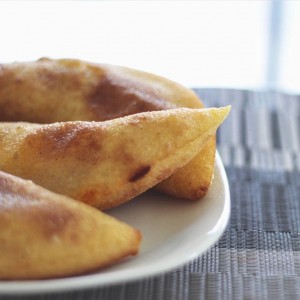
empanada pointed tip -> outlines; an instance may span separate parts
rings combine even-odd
[[[231,105],[226,105],[228,106],[218,108],[217,111],[218,109],[218,115],[220,116],[221,122],[221,123],[226,119],[229,114],[231,110]]]
[[[220,126],[227,117],[229,114],[231,110],[231,105],[228,105],[228,106],[216,108],[217,107],[203,109],[208,112],[208,114],[212,121],[207,123],[208,126],[210,123],[210,126],[214,127],[212,124],[214,123],[216,125],[216,129]],[[203,122],[202,120],[201,122]]]
[[[227,105],[227,106],[216,108],[218,107],[206,108],[201,110],[206,110],[210,112],[216,119],[220,119],[220,123],[221,122],[227,117],[231,110],[231,105]]]
[[[222,107],[219,109],[223,112],[224,112],[225,117],[227,117],[231,110],[231,105],[226,105],[228,106]]]

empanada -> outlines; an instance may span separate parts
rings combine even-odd
[[[141,235],[139,231],[126,224],[111,217],[92,207],[61,195],[56,194],[42,188],[30,182],[0,171],[0,280],[38,279],[76,275],[92,271],[108,266],[125,257],[137,254],[140,245]]]
[[[35,62],[6,64],[0,65],[0,121],[23,121],[37,123],[47,123],[67,121],[103,121],[141,112],[163,110],[181,107],[200,108],[204,105],[193,91],[167,79],[153,74],[118,66],[88,63],[84,61],[68,59],[54,60],[44,58]],[[173,177],[155,187],[168,194],[189,199],[199,199],[205,195],[211,183],[214,169],[215,151],[215,136],[212,136],[203,149],[191,162],[176,172]]]
[[[50,190],[87,203],[101,209],[111,208],[127,201],[168,177],[195,157],[208,138],[212,136],[229,113],[230,107],[224,108],[194,109],[185,108],[141,113],[104,122],[67,122],[44,125],[25,123],[0,123],[0,170],[13,174],[22,178],[29,179]]]

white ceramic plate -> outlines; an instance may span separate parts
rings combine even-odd
[[[141,230],[143,237],[141,251],[138,255],[102,271],[88,275],[58,279],[27,281],[0,281],[0,294],[29,294],[70,290],[75,290],[121,283],[161,273],[177,267],[195,258],[207,250],[216,243],[224,231],[228,221],[230,212],[230,197],[227,177],[220,157],[217,155],[214,181],[209,192],[201,201],[191,202],[164,196],[154,192],[147,192],[126,204],[109,212],[112,215]]]

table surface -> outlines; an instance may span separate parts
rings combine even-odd
[[[300,96],[283,94],[278,92],[261,92],[227,89],[195,89],[207,106],[220,106],[232,104],[231,114],[218,131],[218,149],[226,169],[229,181],[231,194],[231,217],[225,232],[217,244],[200,257],[177,269],[155,277],[119,285],[80,291],[71,291],[63,293],[28,296],[0,296],[0,299],[38,300],[43,299],[83,299],[87,300],[102,299],[126,300],[131,299],[274,299],[300,299],[300,141]]]

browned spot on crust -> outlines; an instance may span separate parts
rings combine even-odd
[[[155,95],[151,92],[133,85],[128,82],[126,82],[114,78],[113,80],[106,76],[105,78],[101,79],[91,92],[87,97],[87,102],[90,108],[98,119],[103,120],[107,120],[137,113],[147,111],[152,111],[159,110],[167,108],[157,104],[162,103],[162,99]]]
[[[103,135],[105,130],[101,128],[92,128],[93,126],[88,123],[83,123],[75,125],[72,123],[66,123],[58,125],[51,125],[38,129],[36,133],[27,137],[24,144],[38,152],[41,157],[51,157],[52,159],[61,158],[74,158],[79,161],[93,164],[97,162],[101,157],[100,153],[102,148],[101,138]],[[94,130],[97,130],[97,134],[95,134]]]
[[[83,202],[88,203],[90,204],[93,203],[95,197],[97,193],[98,192],[94,189],[89,189],[91,190],[87,190],[80,196],[80,200]]]
[[[143,166],[137,169],[134,174],[130,177],[129,181],[132,182],[134,182],[142,178],[150,171],[151,167],[150,165],[145,165],[147,166]]]

